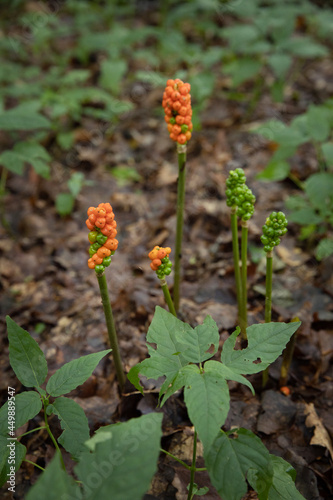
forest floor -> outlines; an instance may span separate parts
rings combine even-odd
[[[23,177],[9,175],[5,200],[5,216],[11,230],[0,229],[1,322],[0,357],[1,374],[0,389],[5,394],[9,385],[19,393],[22,389],[9,364],[8,345],[4,317],[6,313],[36,339],[46,356],[51,374],[64,363],[80,356],[105,349],[108,341],[96,274],[87,267],[88,234],[85,223],[87,207],[110,201],[117,219],[119,247],[106,273],[121,351],[126,371],[147,356],[146,333],[157,305],[164,307],[163,296],[147,255],[154,245],[174,247],[177,186],[177,161],[174,143],[169,139],[163,117],[151,112],[160,105],[163,88],[146,88],[144,96],[108,135],[101,135],[95,120],[85,118],[75,132],[76,140],[70,156],[63,156],[50,134],[47,145],[52,158],[52,174],[49,180],[42,179],[29,169]],[[298,190],[291,181],[265,183],[255,179],[271,155],[272,144],[250,132],[250,127],[275,116],[289,119],[304,111],[309,103],[318,100],[312,75],[331,82],[331,69],[316,61],[305,67],[299,82],[300,100],[276,104],[266,95],[262,96],[250,123],[242,123],[246,105],[215,96],[202,116],[202,130],[194,133],[188,147],[180,318],[193,326],[202,322],[207,314],[212,316],[220,330],[220,347],[236,327],[237,319],[229,211],[225,198],[225,185],[229,170],[242,167],[257,199],[255,213],[249,224],[248,316],[250,325],[264,320],[265,259],[260,250],[261,228],[271,211],[285,210],[284,200]],[[288,379],[289,397],[279,391],[279,360],[272,366],[268,385],[262,391],[261,374],[249,377],[256,390],[255,397],[243,386],[231,382],[231,409],[224,429],[242,425],[258,434],[270,451],[284,458],[297,469],[297,487],[307,500],[329,499],[333,497],[332,465],[333,413],[333,288],[332,259],[316,261],[311,246],[299,241],[299,227],[291,224],[276,252],[273,285],[273,320],[289,322],[297,316],[302,322]],[[129,391],[120,397],[111,358],[103,361],[86,383],[70,394],[86,412],[92,432],[102,425],[129,419],[156,410],[158,390],[152,383],[146,386],[145,396]],[[191,460],[193,430],[187,416],[181,393],[170,398],[162,410],[164,414],[163,447],[184,460]],[[156,476],[145,499],[178,500],[185,498],[190,473],[167,457],[161,455]],[[62,219],[54,209],[56,195],[65,189],[69,170],[82,172],[94,184],[83,188],[71,216]],[[29,459],[45,467],[54,454],[52,444],[42,431],[24,437]],[[315,152],[304,147],[292,164],[293,173],[301,180],[316,171]],[[16,498],[22,498],[41,473],[31,465],[25,462],[17,474],[18,484]],[[109,171],[118,165],[134,168],[138,175],[133,179],[124,177],[120,182]],[[208,476],[203,471],[195,478],[199,486],[210,485]],[[25,431],[40,425],[42,417],[38,416],[21,430]],[[206,500],[220,498],[211,485]],[[61,432],[56,417],[50,421],[56,435]],[[246,498],[258,498],[251,491]],[[172,293],[172,273],[168,281]],[[64,451],[66,464],[72,463]],[[2,499],[9,498],[3,489]]]

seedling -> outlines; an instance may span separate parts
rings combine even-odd
[[[280,243],[280,239],[287,231],[287,226],[288,222],[283,212],[272,212],[266,221],[262,229],[264,234],[261,237],[261,242],[263,243],[266,254],[266,283],[265,306],[265,323],[271,322],[272,296],[273,259],[273,249]],[[263,373],[263,386],[265,386],[268,380],[268,367]]]
[[[97,208],[91,207],[87,210],[88,218],[85,223],[90,231],[88,238],[91,245],[89,249],[89,254],[88,267],[95,270],[100,290],[109,339],[113,351],[113,355],[119,386],[122,391],[125,383],[125,377],[120,354],[115,326],[108,290],[105,274],[105,268],[111,264],[111,258],[118,246],[118,241],[115,237],[117,234],[117,225],[111,205],[108,203],[100,203]]]
[[[171,456],[191,471],[187,500],[191,500],[196,490],[195,484],[197,437],[203,443],[205,464],[212,483],[223,500],[239,500],[245,495],[247,488],[246,479],[258,493],[261,500],[273,498],[284,500],[288,497],[299,500],[303,499],[296,489],[289,472],[291,467],[280,458],[270,454],[258,437],[246,429],[237,429],[227,432],[221,430],[229,412],[230,398],[227,380],[233,380],[246,385],[254,393],[253,385],[242,375],[257,373],[268,367],[280,354],[300,323],[267,323],[250,326],[247,330],[248,347],[241,350],[235,350],[236,339],[240,332],[239,327],[224,343],[220,361],[211,359],[216,354],[219,344],[219,333],[217,325],[210,316],[206,317],[203,324],[193,329],[190,325],[181,321],[165,310],[158,306],[147,334],[149,357],[131,369],[128,375],[129,380],[143,393],[140,381],[139,374],[156,380],[163,376],[163,382],[159,394],[161,408],[169,397],[184,387],[184,398],[189,417],[195,429],[192,462],[190,466],[167,452]],[[279,492],[279,481],[284,483],[283,497]]]
[[[175,316],[177,316],[175,308],[172,300],[170,294],[168,286],[164,276],[169,276],[171,272],[172,264],[169,258],[169,254],[172,252],[170,247],[163,248],[156,245],[153,250],[148,255],[151,261],[152,261],[150,265],[151,269],[156,272],[157,277],[160,279],[161,288],[162,288],[165,300],[170,312]]]
[[[179,173],[178,178],[177,201],[177,221],[176,232],[175,255],[174,278],[174,286],[173,291],[174,299],[174,303],[176,311],[179,309],[182,247],[184,210],[185,186],[185,175],[187,144],[191,137],[193,128],[192,121],[191,96],[189,93],[191,88],[189,83],[185,83],[178,79],[173,80],[168,80],[163,96],[162,106],[165,112],[165,120],[168,125],[168,130],[171,139],[177,143],[178,165],[178,169]]]

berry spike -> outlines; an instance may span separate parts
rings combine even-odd
[[[169,79],[163,95],[162,105],[165,112],[165,119],[170,137],[174,141],[181,145],[185,145],[191,139],[193,127],[192,120],[191,98],[190,91],[191,87],[189,83],[185,83],[179,79],[173,80]]]

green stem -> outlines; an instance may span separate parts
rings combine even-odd
[[[114,320],[110,301],[106,279],[105,274],[96,274],[99,285],[100,290],[107,329],[114,362],[118,381],[121,391],[122,391],[126,381],[125,375],[122,364],[118,343]]]
[[[35,466],[36,467],[43,471],[45,471],[45,469],[37,464],[29,460],[25,459],[23,461]]]
[[[266,282],[265,305],[265,323],[271,322],[272,295],[272,287],[273,265],[273,255],[272,251],[266,253]],[[263,372],[262,379],[262,383],[263,389],[266,385],[268,380],[269,374],[268,366]]]
[[[195,464],[196,464],[196,460],[197,440],[197,433],[198,432],[194,431],[193,454],[192,459],[190,481],[187,500],[192,500],[193,496],[192,492],[193,492],[194,481],[196,469]]]
[[[17,435],[17,439],[19,439],[29,434],[37,431],[43,429],[45,429],[45,426],[40,426],[42,427],[38,427],[24,433],[18,436]]]
[[[231,221],[232,241],[233,255],[234,267],[234,271],[236,286],[236,291],[238,307],[238,317],[240,323],[241,311],[241,306],[242,302],[241,295],[242,290],[241,281],[240,269],[239,260],[239,250],[238,233],[237,214],[236,216],[237,207],[231,207]]]
[[[288,376],[289,369],[291,364],[295,346],[296,342],[296,340],[297,332],[295,332],[287,344],[285,349],[283,353],[283,357],[281,369],[280,374],[280,379],[279,384],[281,388],[287,384]],[[292,322],[299,321],[299,317],[295,317],[297,318],[292,319]]]
[[[164,453],[182,465],[188,470],[191,470],[191,466],[188,465],[183,461],[178,458],[174,455],[167,451],[161,448],[160,447],[160,451]],[[196,472],[205,471],[208,469],[204,467],[202,468],[196,468],[195,470]]]
[[[185,188],[186,145],[181,145],[177,144],[178,160],[178,165],[179,171],[177,193],[177,216],[176,235],[175,254],[174,277],[174,288],[173,292],[174,298],[174,305],[177,312],[179,308],[180,296],[180,272],[182,253],[183,224],[184,210]]]
[[[160,283],[162,288],[165,300],[171,314],[172,313],[176,318],[177,316],[176,311],[171,297],[167,283],[164,277],[161,280],[160,278]]]
[[[64,461],[62,455],[61,451],[57,442],[49,426],[46,411],[48,404],[44,399],[44,414],[45,426],[48,433],[56,449],[59,454],[61,463],[63,469],[66,470]]]
[[[247,325],[247,253],[248,231],[248,221],[242,221],[241,244],[241,283],[242,287],[241,298],[241,322],[240,320],[241,334],[243,339],[247,339],[246,331]]]
[[[181,460],[172,454],[165,450],[161,448],[160,447],[160,451],[164,453],[168,456],[170,457],[182,465],[188,470],[191,470],[191,467]]]

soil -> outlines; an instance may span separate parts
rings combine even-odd
[[[63,364],[82,355],[105,349],[109,343],[95,273],[86,266],[88,245],[85,222],[87,207],[110,201],[117,219],[119,247],[106,273],[122,356],[126,371],[147,356],[145,338],[156,304],[165,307],[158,280],[149,267],[148,253],[154,245],[174,247],[177,186],[177,161],[174,143],[169,139],[162,115],[154,112],[160,105],[162,88],[145,88],[133,111],[127,113],[111,132],[99,134],[104,125],[87,118],[76,129],[76,141],[69,155],[63,155],[50,134],[46,145],[53,159],[51,179],[44,180],[27,168],[23,177],[9,175],[4,206],[8,228],[2,226],[0,243],[1,309],[0,387],[5,401],[8,386],[15,387],[17,394],[24,390],[9,365],[8,344],[4,318],[7,314],[36,339],[47,358],[50,375]],[[264,93],[250,121],[242,122],[248,104],[229,101],[221,94],[214,95],[202,117],[202,129],[194,133],[188,147],[180,318],[195,327],[209,313],[219,326],[221,345],[235,329],[237,317],[229,212],[225,198],[225,183],[229,170],[242,166],[257,200],[255,213],[249,224],[248,315],[249,324],[264,322],[265,259],[260,250],[261,228],[271,211],[285,210],[284,201],[298,189],[291,181],[265,183],[255,179],[270,157],[273,145],[250,133],[251,124],[263,122],[273,116],[287,120],[304,111],[309,102],[316,102],[317,94],[312,82],[313,74],[327,82],[330,69],[324,61],[305,64],[298,84],[300,97],[296,103],[291,97],[283,104],[275,104]],[[258,434],[269,450],[290,462],[297,471],[297,488],[307,500],[333,499],[332,462],[333,416],[333,288],[332,259],[315,260],[311,243],[299,240],[299,227],[290,223],[288,232],[275,254],[273,320],[288,322],[297,317],[302,321],[287,382],[290,395],[283,394],[279,387],[280,358],[271,368],[268,385],[262,391],[260,374],[249,378],[257,391],[254,397],[246,387],[230,382],[231,410],[224,428],[245,427]],[[125,420],[155,410],[159,389],[148,385],[144,397],[129,389],[120,397],[112,359],[104,359],[86,383],[70,394],[85,410],[92,432],[102,425]],[[191,459],[193,429],[188,419],[181,392],[164,406],[163,447],[186,461]],[[167,456],[160,456],[157,474],[145,499],[176,500],[185,498],[189,474]],[[66,182],[73,171],[83,172],[92,185],[84,187],[70,216],[62,218],[55,212],[55,199],[58,193],[66,190]],[[27,435],[23,441],[28,449],[28,459],[45,468],[53,456],[53,445],[43,432]],[[300,150],[292,165],[294,175],[303,180],[317,169],[315,151]],[[17,474],[17,499],[22,498],[41,472],[25,462]],[[112,168],[120,165],[131,167],[140,175],[136,180],[126,179],[120,183],[112,174]],[[210,487],[206,500],[219,498],[205,473],[197,473],[197,485]],[[43,416],[38,416],[19,430],[24,432],[40,425]],[[55,417],[50,421],[56,435],[61,431]],[[257,499],[256,494],[250,490],[245,499]],[[11,498],[2,489],[2,499]],[[167,279],[172,292],[172,275]],[[71,461],[64,451],[66,463]]]

